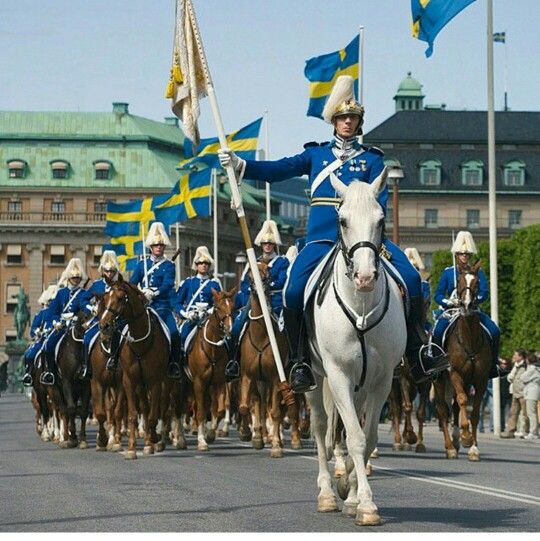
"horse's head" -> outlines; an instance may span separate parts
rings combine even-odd
[[[75,333],[77,337],[82,337],[87,328],[86,324],[92,319],[92,314],[86,312],[80,309],[75,315],[74,321],[75,321],[74,325]]]
[[[233,316],[235,305],[234,299],[238,288],[236,287],[229,291],[219,292],[212,288],[212,294],[214,301],[214,309],[213,313],[215,318],[218,320],[220,329],[224,336],[229,336],[232,329]]]
[[[270,291],[270,273],[269,268],[267,263],[263,261],[258,261],[257,264],[263,287],[264,292],[267,297]],[[251,292],[255,293],[256,290],[254,277],[251,268],[248,272],[248,278],[250,286]]]
[[[353,282],[358,291],[364,292],[373,291],[378,275],[380,262],[379,253],[383,239],[384,225],[384,213],[377,199],[386,186],[387,171],[386,167],[372,184],[356,180],[347,186],[331,173],[331,182],[336,191],[342,199],[338,212],[338,230],[340,247],[347,267],[347,275]]]
[[[460,301],[462,309],[465,315],[469,313],[477,308],[477,298],[479,281],[478,280],[478,274],[481,264],[480,259],[472,266],[458,267],[459,271],[457,282],[457,295]]]

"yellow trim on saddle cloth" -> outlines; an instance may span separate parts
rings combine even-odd
[[[341,203],[341,199],[339,198],[327,197],[315,197],[311,199],[311,206],[337,206]]]

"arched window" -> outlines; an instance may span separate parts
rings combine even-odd
[[[93,162],[95,174],[95,180],[109,180],[112,178],[114,169],[112,163],[107,160],[97,160]]]
[[[8,172],[9,178],[25,178],[28,170],[28,166],[26,161],[18,159],[11,159],[7,160]]]
[[[440,185],[441,181],[441,172],[442,162],[436,158],[431,160],[425,160],[419,164],[420,170],[420,183],[427,186]]]
[[[505,186],[523,186],[525,183],[525,168],[526,166],[524,162],[520,160],[513,160],[506,163],[503,167],[503,181]]]
[[[461,174],[462,184],[466,186],[481,186],[483,182],[483,162],[479,160],[470,160],[461,164]]]
[[[52,177],[54,179],[65,179],[69,178],[71,168],[69,162],[62,160],[53,160],[49,162],[51,167]]]

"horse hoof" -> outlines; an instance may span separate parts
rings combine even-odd
[[[370,459],[375,459],[379,458],[379,452],[377,448],[375,448],[371,454],[370,457]]]
[[[479,462],[480,460],[480,455],[478,451],[476,450],[470,450],[468,454],[468,460],[474,462]]]
[[[404,435],[404,438],[407,444],[412,445],[416,444],[417,442],[417,437],[415,433],[413,432],[411,432]]]
[[[153,445],[145,445],[143,449],[143,455],[147,456],[149,455],[153,455],[154,453],[154,449]]]
[[[209,447],[208,447],[207,443],[202,442],[204,443],[199,442],[198,445],[198,451],[205,452],[209,451]]]
[[[165,448],[165,443],[161,441],[154,444],[154,448],[155,452],[163,452]]]
[[[343,467],[337,468],[337,466],[334,470],[334,478],[340,478],[345,475],[346,475],[346,469]]]
[[[50,442],[51,440],[51,438],[47,435],[42,435],[41,438],[42,441],[45,442]]]
[[[95,448],[97,452],[106,452],[108,450],[106,446],[101,446],[98,444],[96,444],[96,448]]]
[[[464,448],[469,448],[473,446],[473,440],[472,435],[470,436],[461,438],[461,443]]]
[[[270,456],[272,458],[282,458],[283,456],[283,451],[281,447],[275,447],[271,449]]]
[[[426,448],[424,444],[423,443],[419,443],[416,445],[415,452],[418,453],[426,453]]]
[[[447,450],[446,454],[448,459],[457,459],[458,457],[458,453],[456,449],[451,449],[453,450]]]
[[[336,486],[337,491],[339,496],[341,500],[345,501],[347,498],[349,493],[350,487],[350,486],[347,475],[342,475],[338,480]]]
[[[351,518],[355,518],[356,516],[357,503],[349,503],[345,502],[341,512],[345,516]]]
[[[135,450],[130,450],[126,452],[124,458],[127,460],[132,460],[137,459],[137,455]]]
[[[239,438],[240,436],[240,441],[247,442],[251,441],[252,437],[252,435],[250,432],[246,433],[242,433],[241,431]]]
[[[303,448],[302,444],[300,440],[296,440],[291,442],[291,448],[294,450],[299,450]]]
[[[329,496],[319,496],[318,499],[317,511],[321,513],[326,513],[339,511],[338,510],[337,502],[335,496],[333,494]]]
[[[214,429],[209,429],[205,438],[208,444],[209,443],[214,443],[214,442],[216,438],[216,432]]]
[[[376,526],[381,524],[381,520],[380,516],[378,512],[364,512],[358,511],[356,515],[355,524],[361,526]]]
[[[411,451],[411,445],[407,442],[403,444],[403,451]]]
[[[174,446],[175,449],[179,450],[183,450],[187,449],[187,445],[185,441],[186,440],[178,440]]]
[[[403,444],[399,443],[394,443],[392,448],[394,452],[395,451],[402,451],[403,449]]]
[[[373,468],[372,465],[368,462],[369,463],[365,466],[366,476],[368,477],[372,476],[373,472]]]
[[[264,436],[263,439],[263,441],[265,445],[267,444],[271,444],[271,438],[268,436]]]
[[[261,439],[263,438],[253,438],[252,443],[252,447],[257,450],[260,450],[264,448],[264,441]]]
[[[79,442],[79,449],[87,449],[88,447],[87,441],[83,440]]]
[[[120,443],[116,443],[112,445],[110,450],[113,452],[118,452],[122,451],[122,446]]]

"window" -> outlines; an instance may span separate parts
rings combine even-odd
[[[62,245],[50,245],[50,264],[55,265],[61,265],[65,264],[65,247]]]
[[[8,284],[6,287],[6,304],[5,311],[8,313],[13,313],[18,303],[17,299],[20,287],[20,284]]]
[[[517,228],[521,227],[522,223],[522,210],[509,210],[508,213],[508,227],[511,228]]]
[[[7,162],[8,168],[8,172],[9,178],[25,178],[27,170],[27,163],[22,160],[8,160]]]
[[[15,330],[8,329],[5,333],[5,342],[15,341],[17,338],[17,331]]]
[[[515,160],[505,164],[503,167],[503,171],[504,183],[507,186],[523,186],[525,183],[525,163],[520,160]]]
[[[466,224],[467,228],[479,228],[480,226],[480,210],[478,209],[467,209],[466,212]]]
[[[420,163],[420,183],[426,185],[431,186],[436,185],[440,185],[441,181],[441,162],[438,160],[428,160]]]
[[[7,245],[6,253],[7,257],[7,263],[15,265],[22,264],[22,245]]]
[[[437,228],[438,226],[438,210],[436,209],[425,209],[424,214],[425,218],[424,219],[425,227],[432,228]]]
[[[65,208],[65,203],[62,201],[53,201],[51,204],[51,219],[56,220],[61,220],[64,218]]]
[[[478,186],[482,185],[483,177],[483,162],[478,160],[472,160],[462,164],[461,167],[462,180],[462,184],[466,186]]]
[[[21,220],[22,218],[22,202],[20,201],[9,201],[8,204],[8,215],[10,220]]]
[[[110,180],[112,177],[112,163],[106,160],[94,161],[93,163],[95,174],[95,180]]]
[[[102,246],[94,246],[93,251],[93,263],[95,266],[99,266],[100,261],[102,253]]]
[[[68,179],[70,167],[68,162],[61,160],[56,160],[50,162],[52,173],[52,179]]]
[[[94,207],[95,219],[100,220],[105,220],[106,216],[107,208],[107,202],[101,201],[98,201],[94,202]]]

